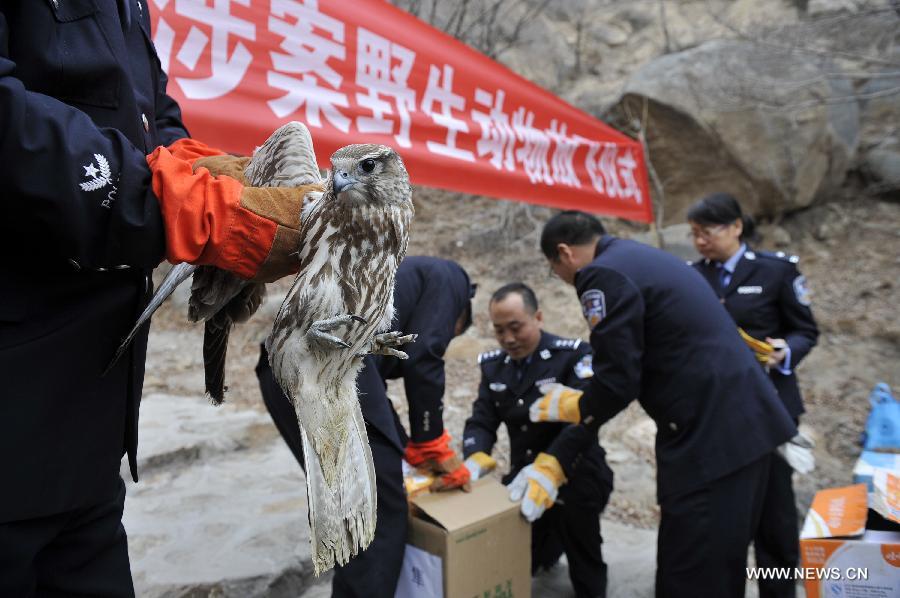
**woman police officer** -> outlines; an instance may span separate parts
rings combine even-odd
[[[796,421],[804,410],[794,369],[817,342],[818,330],[810,308],[810,301],[805,279],[797,269],[798,258],[781,252],[773,253],[755,251],[749,248],[746,241],[753,236],[753,220],[743,213],[737,200],[728,193],[715,193],[700,200],[689,209],[687,216],[694,245],[703,258],[692,264],[709,283],[767,370],[788,412]],[[792,467],[783,459],[773,459],[760,524],[754,542],[758,567],[796,567],[798,562],[798,524],[792,482]],[[760,596],[794,596],[794,582],[790,580],[759,580]]]

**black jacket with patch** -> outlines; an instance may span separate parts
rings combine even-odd
[[[543,331],[539,344],[528,363],[519,368],[505,351],[499,349],[481,354],[478,359],[482,374],[477,398],[473,405],[472,416],[466,420],[463,437],[463,453],[466,458],[476,452],[491,453],[495,443],[497,430],[502,423],[506,426],[510,441],[510,470],[503,478],[504,483],[510,482],[522,468],[532,463],[539,453],[544,452],[560,458],[555,443],[560,434],[570,424],[560,423],[534,423],[529,420],[529,406],[543,396],[538,388],[546,383],[557,382],[576,389],[587,389],[592,372],[590,346],[579,339],[567,339]],[[565,487],[569,499],[576,498],[581,504],[599,502],[605,504],[612,487],[612,473],[605,461],[605,453],[595,438],[587,444],[563,466],[570,481]]]
[[[583,419],[590,415],[593,424],[569,427],[563,434],[571,443],[567,450],[577,451],[578,434],[596,434],[596,427],[612,418],[636,398],[657,424],[656,449],[659,498],[696,489],[752,463],[792,437],[797,431],[774,387],[740,337],[732,319],[696,271],[670,254],[637,242],[605,236],[597,243],[595,259],[576,274],[575,285],[591,330],[594,375],[581,403]]]
[[[144,371],[146,332],[133,342],[130,352],[103,378],[101,374],[150,296],[150,272],[164,256],[164,230],[145,155],[186,135],[177,104],[166,93],[166,79],[152,45],[147,3],[106,0],[0,0],[0,177],[3,181],[0,223],[0,248],[5,256],[0,266],[0,451],[5,492],[0,492],[0,522],[51,514],[107,500],[117,488],[120,459],[127,449],[134,476],[138,410]]]
[[[781,253],[756,252],[748,249],[738,262],[728,285],[723,289],[719,283],[717,264],[708,260],[693,262],[693,267],[703,275],[735,322],[750,335],[761,340],[768,338],[784,338],[790,348],[790,374],[785,375],[776,368],[770,368],[769,375],[789,413],[795,419],[805,411],[794,370],[817,342],[818,329],[812,314],[805,278],[797,269],[798,258]]]

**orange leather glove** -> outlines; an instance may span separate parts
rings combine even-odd
[[[159,147],[146,158],[152,173],[152,188],[160,203],[166,234],[166,258],[173,263],[184,262],[218,267],[255,282],[271,282],[299,270],[299,261],[296,255],[300,245],[299,230],[301,210],[306,193],[323,190],[317,185],[287,188],[245,186],[242,174],[240,180],[229,176],[213,176],[207,168],[192,169],[192,159],[180,158],[167,148]],[[247,159],[221,155],[226,164]],[[175,151],[184,156],[189,149],[186,143]],[[199,151],[195,146],[193,155]]]
[[[451,436],[445,431],[441,436],[433,440],[419,443],[411,442],[407,444],[405,455],[406,461],[415,467],[426,470],[434,474],[436,479],[431,485],[431,489],[437,491],[455,488],[461,488],[466,491],[470,491],[470,473],[458,455],[450,447]]]
[[[204,143],[192,138],[181,138],[168,146],[167,148],[175,157],[192,162],[197,159],[203,157],[208,156],[225,155],[223,151],[210,147]]]

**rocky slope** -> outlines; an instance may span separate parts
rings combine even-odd
[[[636,0],[573,0],[547,3],[499,60],[586,110],[645,138],[661,184],[656,189],[667,248],[687,258],[693,253],[679,224],[686,204],[704,191],[730,187],[763,218],[761,247],[797,253],[813,292],[813,307],[822,331],[820,343],[798,370],[808,410],[804,422],[818,438],[816,472],[796,480],[799,510],[804,512],[816,488],[849,483],[873,383],[883,379],[900,391],[900,325],[897,313],[900,279],[900,141],[900,66],[896,2],[850,0]],[[153,320],[141,423],[141,483],[129,487],[125,516],[137,589],[141,596],[327,596],[327,579],[314,580],[309,567],[304,489],[301,472],[278,436],[262,404],[253,371],[259,347],[289,282],[275,284],[257,319],[233,331],[229,357],[227,405],[216,410],[203,399],[201,328],[187,324],[185,292],[166,304]],[[550,210],[418,188],[410,253],[445,256],[459,261],[481,287],[475,302],[475,325],[449,347],[445,416],[449,430],[458,438],[478,385],[477,353],[495,347],[486,313],[489,292],[505,282],[522,279],[537,290],[549,331],[582,338],[587,334],[573,290],[550,277],[536,247],[537,232]],[[634,404],[600,431],[617,486],[603,519],[609,561],[613,562],[610,596],[651,596],[655,523],[653,424]],[[541,596],[570,596],[563,569],[534,583]],[[655,242],[643,227],[609,220],[614,233]],[[389,390],[402,417],[406,410],[402,387],[392,384]],[[506,440],[503,432],[496,453],[503,468]],[[436,19],[446,15],[456,3],[439,3]],[[508,3],[524,11],[543,2]],[[772,54],[791,58],[773,65]],[[424,16],[430,1],[419,1]]]

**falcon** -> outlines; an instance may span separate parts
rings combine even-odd
[[[192,322],[204,322],[203,348],[205,389],[214,405],[222,404],[227,387],[225,383],[225,364],[229,334],[233,324],[247,321],[257,310],[265,298],[265,284],[249,282],[229,272],[210,266],[197,266],[183,263],[174,266],[166,276],[125,340],[121,343],[107,371],[116,363],[141,327],[178,286],[193,275],[187,318]],[[281,126],[253,154],[242,174],[253,187],[296,187],[322,184],[310,134],[305,125],[295,121]],[[316,191],[310,191],[303,204],[307,206],[322,194]]]
[[[301,433],[307,482],[313,563],[316,575],[346,561],[373,540],[376,520],[376,481],[364,422],[357,397],[356,378],[367,353],[407,356],[397,348],[415,337],[389,331],[393,315],[394,274],[406,251],[413,208],[408,174],[398,153],[382,145],[354,145],[341,148],[331,158],[332,168],[322,197],[305,209],[301,227],[300,271],[279,310],[272,332],[266,341],[273,373],[296,410]]]

